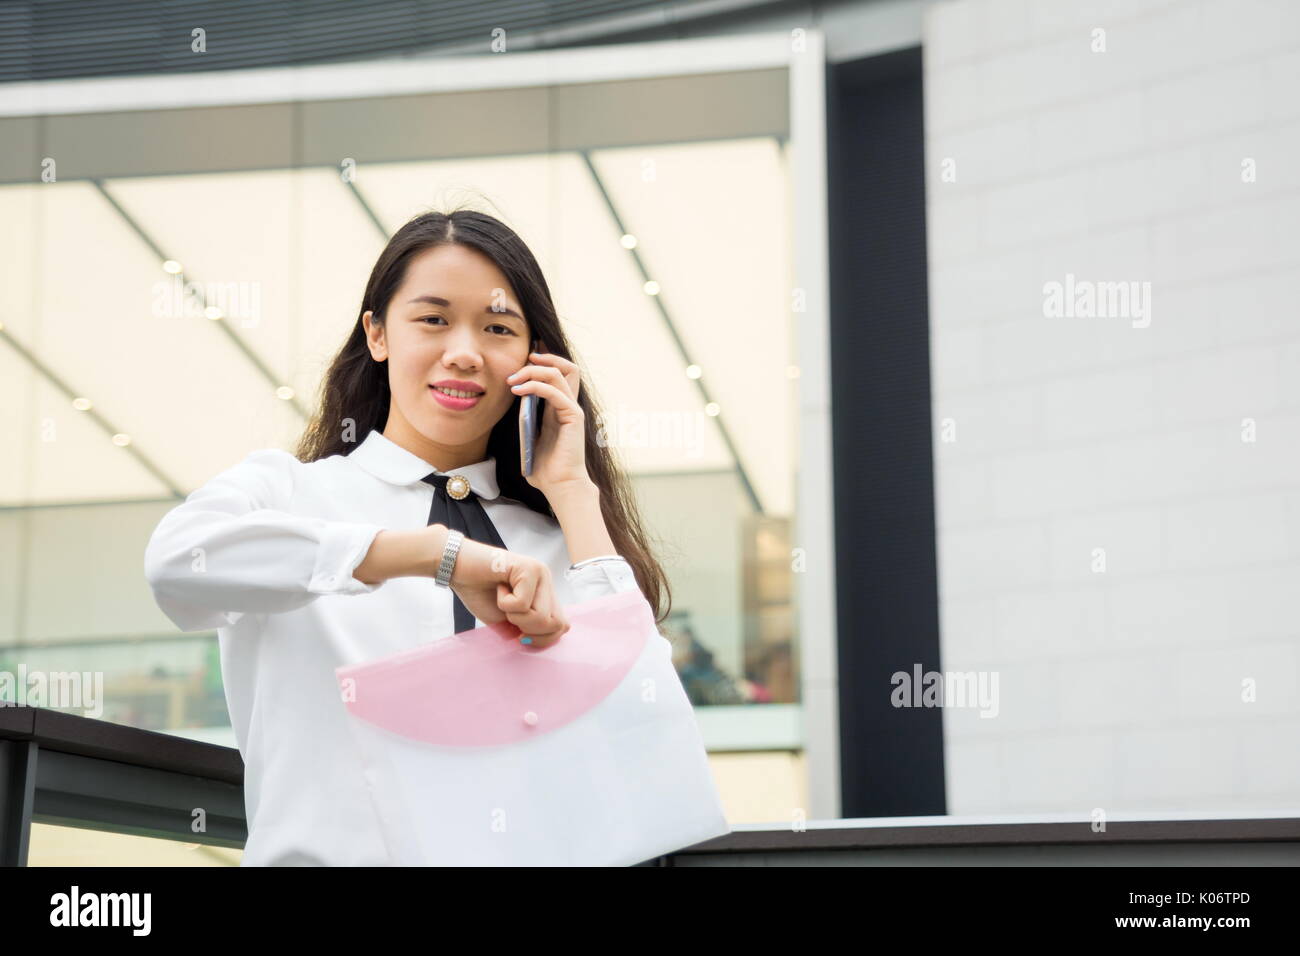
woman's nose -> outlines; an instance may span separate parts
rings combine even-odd
[[[471,334],[462,332],[452,332],[446,340],[442,361],[446,364],[464,368],[476,368],[481,366],[482,362],[481,356]]]

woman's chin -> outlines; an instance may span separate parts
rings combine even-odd
[[[422,429],[428,437],[442,444],[455,446],[469,444],[489,433],[490,429],[483,427],[484,418],[475,413],[472,418],[467,413],[438,409],[434,414],[425,418],[422,423]]]

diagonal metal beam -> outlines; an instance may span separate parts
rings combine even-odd
[[[124,222],[162,263],[169,259],[183,263],[180,258],[166,254],[153,238],[110,193],[102,180],[91,178],[90,182]],[[266,380],[275,388],[287,383],[276,375],[228,322],[224,319],[209,320],[210,324],[218,326],[236,347]],[[295,395],[289,402],[305,420],[310,420],[310,414]],[[176,276],[185,284],[197,281],[183,271]]]
[[[0,327],[0,337],[26,362],[59,391],[68,397],[69,401],[83,396],[76,392],[48,366],[39,359],[6,329]],[[170,477],[133,442],[123,447],[138,460],[141,465],[171,492],[174,497],[183,498],[185,494]],[[93,404],[91,408],[80,413],[86,415],[110,436],[123,432],[98,412]]]
[[[386,228],[369,202],[360,191],[352,178],[344,181],[353,197],[357,201],[365,215],[372,222],[383,241],[387,242],[390,237]]]
[[[735,470],[756,514],[765,514],[762,505],[720,411],[718,415],[713,417],[725,444],[735,464]],[[621,236],[630,234],[592,161],[586,149],[579,152]],[[654,301],[665,327],[686,365],[698,364],[693,359],[660,295],[650,296]],[[652,279],[637,248],[628,250],[644,283]],[[694,381],[705,404],[713,401],[702,376]]]

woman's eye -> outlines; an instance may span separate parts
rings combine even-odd
[[[501,335],[513,335],[517,334],[509,327],[501,324],[493,324],[487,328],[502,330],[494,334]],[[446,321],[442,316],[435,315],[423,317],[420,321],[427,324],[432,324]]]

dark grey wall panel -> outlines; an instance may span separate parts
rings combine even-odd
[[[941,709],[891,706],[892,673],[940,670],[929,360],[921,56],[919,48],[832,66],[828,76],[828,174],[831,299],[832,386],[842,803],[843,818],[946,814]]]

